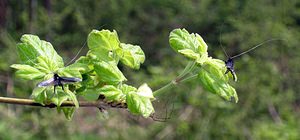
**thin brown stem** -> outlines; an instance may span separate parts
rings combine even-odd
[[[27,99],[16,98],[4,97],[0,97],[0,103],[5,103],[9,104],[22,105],[34,106],[45,107],[51,108],[58,107],[53,103],[51,103],[43,105],[34,101],[35,100]],[[110,108],[108,107],[115,108],[127,108],[127,106],[126,104],[114,103],[110,103],[106,102],[103,100],[99,100],[97,101],[79,101],[79,107],[89,107],[106,108]],[[75,107],[75,104],[71,101],[66,101],[61,104],[61,107]]]

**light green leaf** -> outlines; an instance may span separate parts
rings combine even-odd
[[[94,65],[94,69],[100,79],[100,81],[107,83],[115,84],[126,80],[125,76],[123,74],[118,68],[114,62],[106,62],[103,61],[99,62],[95,62]]]
[[[64,107],[60,109],[64,110],[63,111],[65,116],[68,120],[71,120],[74,114],[75,110],[75,108],[73,107]]]
[[[33,67],[29,65],[18,64],[15,64],[11,65],[12,68],[17,69],[16,75],[21,78],[28,80],[30,80],[41,79],[44,75],[45,77],[45,73],[44,73]]]
[[[129,44],[121,43],[121,50],[120,48],[117,52],[118,56],[119,54],[120,60],[124,65],[131,67],[129,68],[138,69],[139,69],[141,64],[145,61],[145,55],[143,51],[140,47],[141,46],[133,45]]]
[[[75,63],[66,67],[60,68],[57,73],[61,76],[68,77],[74,77],[82,79],[82,74],[84,74],[92,70],[88,67],[88,65],[87,64],[79,63]]]
[[[137,91],[137,89],[135,87],[124,84],[122,84],[122,86],[120,88],[123,93],[127,95],[127,94],[132,93],[136,93]]]
[[[76,93],[74,93],[68,89],[63,90],[65,91],[65,94],[66,92],[69,97],[69,99],[71,99],[75,105],[76,108],[79,108],[79,103],[75,94]]]
[[[25,43],[18,43],[17,46],[17,51],[20,58],[23,63],[27,64],[32,66],[36,64],[37,60],[36,59],[39,55],[35,48]]]
[[[90,101],[96,101],[99,97],[100,94],[99,89],[87,89],[82,92],[80,92],[80,94],[85,100]]]
[[[52,95],[51,102],[57,105],[57,107],[60,107],[63,102],[68,100],[69,98],[68,94],[66,94],[63,90],[59,89],[57,89],[57,94]]]
[[[150,87],[145,83],[143,84],[138,88],[137,93],[139,96],[142,96],[147,98],[154,99],[153,93]]]
[[[118,62],[118,57],[116,57],[115,50],[119,48],[120,46],[120,42],[117,35],[116,31],[110,32],[112,31],[106,30],[102,30],[100,31],[96,30],[92,30],[92,31],[88,36],[88,46],[90,49],[90,51],[88,53],[89,56],[96,56],[97,59],[104,61],[114,61]]]
[[[44,101],[47,99],[47,95],[45,91],[46,87],[36,87],[33,91],[31,97],[32,99],[33,97],[34,101],[43,105],[44,105]]]
[[[106,85],[100,88],[100,94],[104,95],[106,100],[110,101],[123,102],[126,100],[126,94],[125,94],[119,89],[114,86],[110,85]]]
[[[183,50],[178,50],[178,52],[189,58],[196,60],[200,58],[200,55],[196,53],[190,49],[181,49]]]
[[[18,48],[19,54],[22,60],[26,63],[33,65],[37,58],[37,56],[42,56],[47,58],[53,62],[57,67],[63,67],[64,65],[62,58],[59,56],[50,43],[43,40],[40,40],[39,37],[38,37],[34,35],[26,34],[21,37],[21,40],[24,43],[22,43],[17,46]]]
[[[147,98],[143,96],[141,96],[135,93],[129,92],[126,97],[126,101],[129,111],[134,114],[141,115],[146,118],[150,116],[153,112],[154,114],[154,109],[151,102],[150,98]]]
[[[191,58],[197,60],[198,58],[207,53],[207,46],[206,44],[200,35],[192,33],[191,35],[187,30],[183,29],[174,29],[170,34],[169,38],[169,42],[171,46],[175,51],[180,53],[184,55],[189,58]],[[199,57],[197,55],[195,54],[199,54]]]
[[[58,70],[60,68],[54,63],[56,62],[52,62],[54,61],[49,59],[49,58],[43,56],[39,56],[38,58],[37,56],[37,61],[38,61],[37,65],[35,65],[36,68],[45,73],[52,73]]]
[[[204,66],[200,70],[198,76],[200,82],[205,89],[211,92],[220,96],[229,101],[230,101],[233,99],[236,101],[234,102],[238,102],[238,99],[237,94],[235,90],[228,82],[228,76],[224,74],[226,69],[224,66],[225,66],[224,62],[220,60],[216,59],[210,59],[210,60],[206,62]]]

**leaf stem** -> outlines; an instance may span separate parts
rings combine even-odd
[[[196,77],[188,77],[184,79],[181,79],[184,77],[192,71],[195,67],[196,61],[190,61],[186,66],[182,72],[173,80],[164,86],[157,90],[152,93],[154,94],[152,95],[157,96],[163,93],[173,87],[173,86],[178,84],[184,81],[186,81],[194,78]],[[195,76],[194,74],[193,76]]]

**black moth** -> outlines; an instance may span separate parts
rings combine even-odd
[[[61,86],[64,91],[63,83],[64,84],[79,82],[82,80],[80,78],[70,77],[61,77],[57,74],[55,73],[53,77],[47,80],[41,82],[36,85],[39,87],[52,86],[53,84],[54,88],[54,95],[56,92],[56,88],[57,86]]]
[[[221,46],[224,52],[227,57],[227,60],[225,61],[225,65],[227,69],[225,73],[226,75],[229,71],[233,77],[233,80],[236,81],[237,81],[237,79],[234,69],[234,59],[252,51],[258,47],[261,46],[266,43],[277,40],[283,40],[281,39],[270,39],[268,40],[263,42],[243,52],[239,54],[235,55],[231,57],[228,56],[224,48]]]

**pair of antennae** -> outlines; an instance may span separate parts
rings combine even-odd
[[[221,41],[221,37],[222,35],[220,30],[219,41],[221,45],[220,46],[222,49],[227,58],[229,58],[233,59],[241,56],[252,51],[257,48],[267,43],[274,41],[284,41],[284,39],[280,39],[276,38],[269,39],[265,41],[264,41],[261,43],[243,52],[233,56],[229,56],[226,51],[224,47],[222,45]]]

